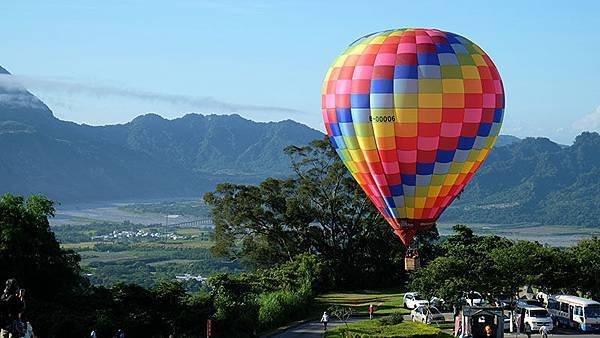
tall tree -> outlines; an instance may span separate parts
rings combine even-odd
[[[296,181],[298,182],[297,199],[307,204],[304,210],[309,210],[315,222],[319,224],[321,231],[314,234],[315,247],[318,253],[325,257],[326,267],[330,270],[333,283],[345,285],[358,283],[363,285],[371,279],[378,283],[384,281],[380,278],[396,280],[401,273],[403,253],[404,249],[400,241],[339,159],[329,141],[325,139],[316,141],[305,147],[288,146],[285,151],[292,158],[292,167],[297,176]]]
[[[576,267],[575,273],[568,277],[572,277],[575,276],[577,282],[575,284],[571,278],[571,285],[577,285],[580,291],[595,299],[600,298],[600,239],[595,236],[591,238],[582,240],[578,244],[567,251],[567,256],[572,258],[572,264],[569,265]]]
[[[486,297],[490,295],[497,295],[502,292],[501,288],[502,284],[498,282],[499,278],[504,272],[499,270],[490,253],[495,250],[508,247],[512,244],[510,240],[496,236],[476,236],[471,229],[464,225],[454,225],[454,232],[434,250],[439,255],[424,267],[416,271],[411,277],[411,287],[427,296],[436,296],[441,297],[450,302],[455,303],[461,298],[464,292],[479,291]]]
[[[514,297],[520,288],[525,285],[531,285],[550,293],[566,293],[573,294],[579,291],[591,297],[598,297],[600,270],[600,240],[594,237],[580,241],[577,245],[570,248],[561,248],[545,246],[537,242],[525,241],[513,241],[497,236],[480,236],[473,234],[472,230],[463,225],[455,225],[453,234],[434,249],[438,256],[423,268],[411,275],[411,287],[425,295],[436,295],[453,302],[458,301],[464,292],[472,290],[479,291],[486,297]]]
[[[556,248],[546,247],[537,242],[525,241],[516,241],[512,245],[493,250],[490,254],[495,265],[501,273],[497,276],[498,288],[504,295],[514,295],[518,292],[519,288],[525,285],[531,285],[536,286],[547,292],[553,292],[564,287],[564,275],[569,269],[569,265],[563,266],[562,262],[566,259],[564,252]]]
[[[30,290],[29,294],[39,299],[48,299],[54,297],[63,290],[68,290],[82,282],[79,272],[79,256],[73,251],[61,249],[59,244],[49,226],[48,217],[54,215],[53,202],[42,196],[32,196],[27,199],[7,194],[0,198],[0,280],[4,281],[8,278],[17,278],[21,286]]]
[[[314,229],[308,213],[302,211],[302,206],[297,204],[294,193],[298,185],[292,180],[267,179],[257,186],[238,185],[226,183],[218,185],[215,191],[205,195],[205,200],[212,208],[211,212],[215,226],[215,244],[212,248],[213,253],[218,256],[234,259],[241,259],[245,264],[256,267],[264,267],[292,260],[294,256],[309,249],[310,245],[306,234]]]
[[[268,179],[256,186],[220,184],[215,191],[205,195],[205,200],[210,207],[215,225],[215,244],[213,251],[216,255],[240,259],[252,266],[266,266],[291,260],[295,255],[302,253],[315,253],[323,263],[323,270],[335,286],[363,286],[396,281],[403,276],[402,268],[403,246],[392,230],[348,172],[327,140],[317,140],[304,147],[289,146],[285,151],[290,158],[295,175],[288,179]]]

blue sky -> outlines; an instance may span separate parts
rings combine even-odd
[[[33,1],[23,0],[2,0],[0,4],[2,41],[0,65],[15,74],[15,78],[46,102],[59,118],[95,125],[126,122],[145,112],[157,112],[171,119],[189,112],[212,113],[239,112],[242,116],[261,121],[293,119],[323,130],[320,114],[320,86],[329,64],[345,47],[359,36],[385,29],[405,27],[432,27],[464,35],[480,45],[494,60],[504,80],[507,99],[507,105],[502,133],[520,136],[546,136],[563,143],[570,143],[581,130],[600,130],[600,32],[598,26],[600,2],[592,1],[470,1],[281,1],[259,0],[255,1],[129,0],[114,1],[62,0]]]

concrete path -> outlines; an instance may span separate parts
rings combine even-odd
[[[316,320],[314,321],[309,321],[292,327],[269,337],[278,338],[294,338],[298,337],[307,338],[314,338],[323,337],[323,324]],[[335,320],[331,320],[328,325],[328,328],[333,328],[344,324],[345,323]],[[348,323],[350,323],[362,320],[368,319],[368,317],[364,317],[353,317],[348,320]]]

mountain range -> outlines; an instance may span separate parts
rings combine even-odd
[[[212,188],[219,182],[255,183],[269,176],[284,176],[291,173],[289,159],[281,154],[284,147],[293,144],[305,144],[324,135],[320,132],[291,120],[263,123],[247,120],[238,115],[211,115],[189,114],[177,119],[167,120],[155,114],[142,115],[125,124],[101,126],[92,126],[59,120],[44,103],[22,87],[0,85],[0,189],[0,193],[8,192],[28,195],[42,193],[62,202],[147,198],[181,197],[198,196]],[[0,76],[9,76],[8,72],[0,67]]]
[[[494,148],[485,162],[461,195],[444,213],[443,220],[448,221],[475,222],[495,224],[515,224],[522,223],[552,225],[571,225],[600,227],[600,134],[593,132],[584,132],[577,137],[573,145],[566,146],[555,143],[546,138],[526,138],[508,145]]]
[[[177,119],[167,120],[155,114],[142,115],[125,124],[94,126],[58,120],[46,105],[23,87],[0,85],[0,193],[8,192],[27,195],[41,193],[61,202],[85,202],[105,200],[161,198],[199,196],[220,182],[255,183],[269,176],[282,177],[291,174],[289,160],[281,152],[286,145],[302,145],[324,136],[321,132],[294,121],[259,123],[234,115],[211,115],[189,114]],[[519,138],[501,134],[489,157],[462,194],[444,213],[442,221],[493,223],[529,223],[598,226],[600,199],[600,134],[587,132],[579,135],[572,146],[559,145],[546,138]],[[0,67],[0,76],[9,76],[8,72]]]

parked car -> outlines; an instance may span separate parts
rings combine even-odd
[[[468,291],[470,292],[465,292],[462,299],[467,305],[474,306],[481,306],[485,305],[486,301],[485,301],[480,293],[476,291]]]
[[[411,311],[411,318],[413,322],[420,322],[429,324],[432,323],[441,323],[445,321],[443,314],[435,307],[425,306],[419,306]]]
[[[507,310],[512,310],[516,304],[517,300],[509,295],[501,295],[495,298],[494,304],[495,306],[500,307],[504,310],[509,311]]]
[[[533,306],[544,307],[544,304],[540,301],[536,299],[520,299],[517,301],[517,305],[520,304],[530,305]]]
[[[403,299],[403,303],[405,308],[410,309],[415,309],[420,306],[424,306],[429,305],[429,301],[426,300],[421,298],[417,292],[409,292],[404,294]]]
[[[429,302],[429,305],[435,307],[439,309],[444,310],[445,304],[445,300],[441,298],[435,296],[431,298]]]

